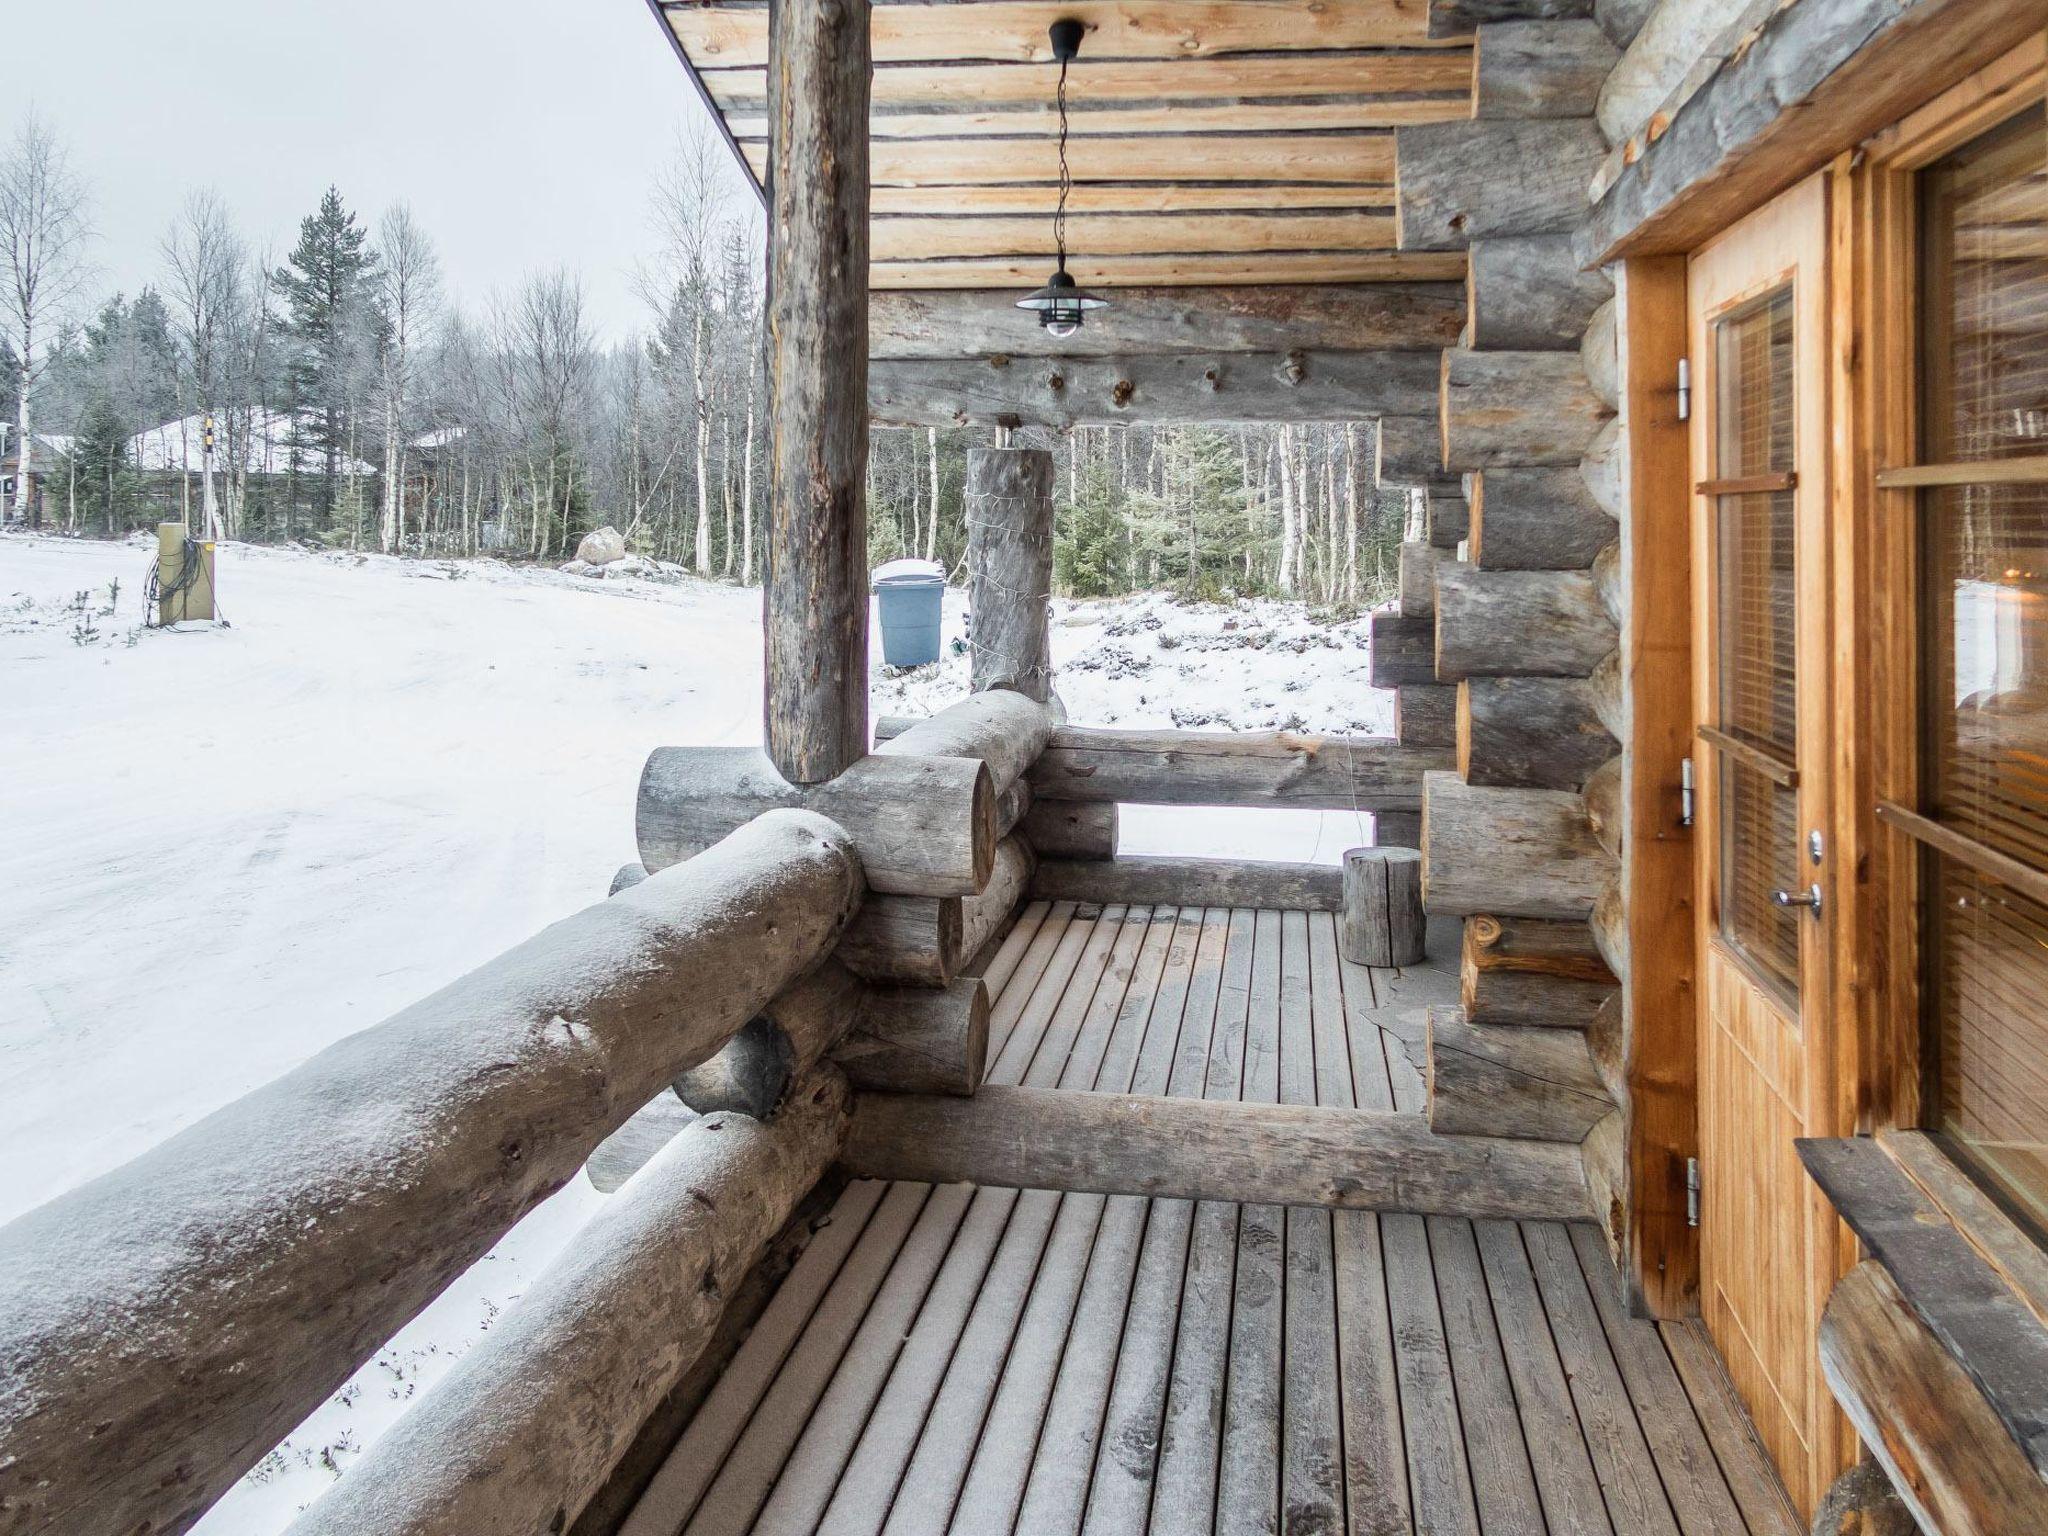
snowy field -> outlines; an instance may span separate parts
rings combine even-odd
[[[218,584],[230,628],[145,631],[141,596],[154,541],[105,544],[8,535],[0,538],[0,767],[9,809],[0,850],[0,1077],[10,1089],[0,1127],[0,1222],[93,1177],[603,894],[613,869],[632,856],[632,794],[653,745],[759,741],[760,593],[665,574],[606,580],[488,562],[428,562],[224,545]],[[1393,697],[1366,687],[1365,621],[1323,625],[1292,604],[1192,608],[1149,598],[1059,605],[1053,634],[1060,692],[1076,723],[1388,731]],[[233,1491],[198,1528],[209,1535],[277,1532],[497,1318],[603,1198],[579,1179],[535,1212]],[[1353,814],[1126,810],[1124,850],[1335,860],[1367,830]],[[938,667],[875,677],[875,713],[925,713],[965,691],[966,659],[951,655]],[[949,595],[949,635],[962,624],[957,595]]]

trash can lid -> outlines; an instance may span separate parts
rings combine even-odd
[[[876,586],[922,584],[935,581],[943,584],[945,574],[943,565],[939,562],[912,558],[903,558],[884,563],[873,571],[873,580]]]

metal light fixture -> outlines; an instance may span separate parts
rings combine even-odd
[[[1054,228],[1057,256],[1056,270],[1044,287],[1016,303],[1019,308],[1037,311],[1040,323],[1051,336],[1064,339],[1073,335],[1082,327],[1084,312],[1106,307],[1107,300],[1079,288],[1066,269],[1066,206],[1071,185],[1067,154],[1068,131],[1067,78],[1069,64],[1077,57],[1085,26],[1077,19],[1064,18],[1053,22],[1049,32],[1051,50],[1060,67],[1057,90],[1059,183]]]

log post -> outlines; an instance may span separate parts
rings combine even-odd
[[[836,0],[832,5],[778,5],[770,31],[770,272],[767,301],[770,447],[765,614],[766,746],[781,775],[795,785],[833,779],[867,752],[867,560],[864,488],[868,443],[869,138],[870,25],[868,0]]]
[[[1576,789],[1617,751],[1617,745],[1594,708],[1592,686],[1586,679],[1499,677],[1473,677],[1458,684],[1456,720],[1457,771],[1469,786]]]
[[[1410,848],[1375,846],[1346,850],[1343,868],[1343,905],[1339,923],[1340,950],[1353,963],[1391,968],[1419,964],[1424,958],[1424,918],[1421,894],[1422,853]]]
[[[1616,994],[1617,981],[1598,952],[1588,925],[1478,914],[1465,920],[1461,960],[1461,1001],[1469,1024],[1588,1029],[1604,1004]]]
[[[1052,683],[1049,630],[1049,603],[1053,556],[1052,457],[1046,449],[1019,447],[980,447],[969,453],[966,496],[973,691],[977,693],[996,688],[1011,689],[1043,704],[1050,698]]]
[[[1566,791],[1467,786],[1452,773],[1430,773],[1425,779],[1423,900],[1430,913],[1466,916],[1485,913],[1584,921],[1613,876],[1616,865],[1594,839],[1580,794]]]
[[[836,952],[838,960],[856,975],[873,982],[893,982],[934,987],[943,986],[954,976],[964,958],[962,917],[963,897],[870,895],[848,925]]]
[[[296,1536],[375,1532],[382,1536],[464,1536],[478,1532],[567,1530],[664,1395],[709,1343],[730,1294],[835,1157],[846,1137],[851,1096],[841,1075],[827,1067],[805,1082],[789,1110],[768,1125],[737,1115],[710,1116],[686,1128],[627,1183],[485,1337],[289,1530]]]
[[[1482,1135],[1578,1143],[1614,1108],[1582,1034],[1571,1030],[1472,1025],[1459,1007],[1436,1007],[1428,1013],[1428,1112],[1431,1131],[1448,1136]]]
[[[838,1044],[834,1057],[851,1082],[861,1090],[972,1097],[981,1085],[986,1066],[990,1002],[986,983],[978,977],[959,978],[943,989],[883,987],[869,991],[855,1026]]]
[[[1616,646],[1617,631],[1600,600],[1592,575],[1582,571],[1481,571],[1463,563],[1451,563],[1437,570],[1435,674],[1439,681],[1452,682],[1479,676],[1543,676],[1585,678]]]

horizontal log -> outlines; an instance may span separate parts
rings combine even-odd
[[[1460,682],[1456,698],[1457,771],[1468,785],[1576,790],[1617,751],[1617,744],[1595,712],[1590,684],[1582,679],[1480,677]]]
[[[1474,52],[1473,117],[1484,119],[1584,118],[1593,114],[1603,83],[1621,54],[1590,16],[1577,19],[1504,21],[1483,26],[1478,30]]]
[[[925,719],[890,723],[897,726],[885,735],[878,729],[876,755],[920,757],[954,757],[980,760],[988,766],[992,788],[999,797],[1023,776],[1051,736],[1055,720],[1048,706],[1009,688],[998,687],[974,693]]]
[[[636,807],[636,831],[643,864],[655,871],[688,859],[771,808],[803,806],[825,814],[848,831],[872,890],[899,895],[969,895],[986,885],[996,845],[996,797],[986,765],[971,758],[869,754],[833,780],[801,788],[787,782],[760,749],[747,747],[665,747],[654,750],[642,772]]]
[[[1036,801],[1025,817],[1019,830],[1041,859],[1107,859],[1116,856],[1120,815],[1114,802]]]
[[[1595,499],[1577,466],[1547,467],[1497,467],[1472,475],[1470,560],[1480,570],[1589,569],[1601,550],[1616,540],[1616,524]]]
[[[1588,777],[1583,789],[1589,824],[1596,838],[1607,852],[1618,860],[1622,857],[1625,820],[1623,801],[1625,758],[1617,751]]]
[[[1577,1145],[1613,1109],[1582,1034],[1571,1030],[1473,1025],[1458,1008],[1439,1007],[1429,1010],[1427,1091],[1429,1125],[1441,1135],[1479,1134]]]
[[[1950,1536],[2003,1536],[2007,1533],[2048,1529],[2048,1486],[1967,1373],[1920,1318],[1891,1276],[1876,1261],[1865,1259],[1836,1284],[1820,1321],[1818,1346],[1821,1369],[1834,1396],[1923,1528]]]
[[[649,876],[645,866],[635,861],[621,865],[612,878],[606,895],[615,895],[640,883]]]
[[[1620,404],[1620,365],[1618,335],[1618,304],[1611,298],[1597,309],[1589,319],[1579,345],[1581,362],[1587,376],[1589,386],[1609,409],[1618,411]]]
[[[1535,19],[1561,19],[1583,17],[1593,14],[1593,0],[1429,0],[1427,7],[1427,30],[1430,38],[1453,38],[1466,35],[1481,26]]]
[[[676,1097],[695,1114],[738,1113],[758,1120],[773,1117],[791,1092],[858,1022],[865,990],[853,974],[831,958],[776,996],[710,1059],[678,1075],[671,1084]]]
[[[1437,679],[1447,682],[1478,676],[1539,676],[1586,677],[1617,644],[1617,629],[1602,606],[1590,575],[1576,571],[1481,571],[1459,563],[1438,570],[1435,668]]]
[[[1390,738],[1331,736],[1292,732],[1229,732],[1151,731],[1061,727],[1032,770],[1031,781],[1039,799],[1203,806],[1260,806],[1305,809],[1412,809],[1419,804],[1421,774],[1450,762],[1443,749],[1406,747]]]
[[[1454,554],[1436,547],[1426,540],[1409,540],[1400,545],[1398,561],[1398,610],[1405,617],[1429,619],[1435,611],[1435,573],[1440,564],[1456,560]]]
[[[1460,346],[1491,351],[1540,350],[1578,350],[1593,314],[1612,297],[1613,283],[1597,270],[1590,273],[1579,270],[1568,234],[1502,236],[1475,242],[1471,248],[1467,324]]]
[[[1621,568],[1619,540],[1614,540],[1605,546],[1595,558],[1591,572],[1603,609],[1618,629],[1626,622],[1628,597],[1624,575]]]
[[[1434,399],[1427,413],[1408,416],[1384,416],[1379,420],[1375,438],[1375,484],[1382,488],[1421,487],[1440,480],[1444,477],[1440,422]]]
[[[1576,351],[1481,351],[1459,348],[1442,353],[1441,404],[1443,463],[1452,471],[1482,470],[1496,466],[1567,465],[1578,463],[1613,413],[1592,389]]]
[[[595,1148],[583,1169],[593,1187],[603,1194],[613,1193],[686,1127],[699,1117],[670,1090],[663,1090]]]
[[[870,895],[850,921],[835,953],[838,960],[852,973],[867,980],[942,987],[957,972],[967,953],[963,946],[962,897]]]
[[[990,1002],[986,983],[976,977],[956,979],[944,988],[879,987],[869,990],[854,1028],[838,1045],[833,1056],[850,1081],[861,1090],[909,1094],[973,1096],[985,1076]]]
[[[1483,913],[1560,919],[1587,920],[1614,871],[1614,863],[1591,835],[1580,795],[1565,791],[1467,786],[1452,773],[1432,773],[1425,778],[1424,841],[1424,897],[1430,913],[1466,916]]]
[[[1591,119],[1495,120],[1410,125],[1395,129],[1397,242],[1402,251],[1454,250],[1492,237],[1567,232],[1586,214],[1588,185],[1606,152],[1605,142]]]
[[[1338,912],[1341,908],[1341,869],[1336,866],[1292,863],[1125,855],[1109,860],[1042,860],[1029,892],[1034,898],[1112,904],[1240,907]]]
[[[1430,350],[1454,343],[1463,318],[1463,293],[1456,282],[1390,282],[1382,283],[1141,288],[1119,287],[1112,304],[1072,337],[1055,338],[1038,326],[1019,325],[1012,290],[877,291],[870,296],[870,357],[877,360],[988,356],[1113,357],[1241,352],[1283,354],[1299,348],[1318,352]]]
[[[1026,359],[1000,355],[986,359],[875,362],[869,370],[869,408],[877,424],[954,426],[975,422],[1064,429],[1075,425],[1258,422],[1428,415],[1435,402],[1435,355],[1427,352],[1348,353],[1292,351],[1283,353],[1205,353],[1158,357]]]
[[[972,960],[1009,919],[1030,885],[1038,859],[1028,843],[1013,835],[998,845],[990,879],[983,892],[962,901],[962,953],[966,960]]]
[[[971,1101],[880,1095],[862,1096],[843,1161],[855,1176],[1193,1199],[1528,1219],[1578,1219],[1590,1211],[1577,1149],[1487,1137],[1447,1137],[1434,1134],[1413,1114],[987,1086]]]
[[[486,1334],[290,1528],[292,1535],[469,1536],[474,1532],[563,1530],[593,1496],[652,1410],[709,1343],[727,1299],[844,1145],[851,1099],[842,1076],[827,1068],[806,1080],[789,1109],[769,1125],[736,1114],[707,1117],[686,1128],[599,1211]]]
[[[1373,688],[1389,688],[1435,684],[1435,626],[1432,620],[1408,618],[1391,609],[1380,609],[1370,614],[1369,682]]]
[[[1626,904],[1617,870],[1597,896],[1588,920],[1596,947],[1613,973],[1624,982],[1628,979],[1630,962]]]
[[[1621,662],[1621,653],[1618,647],[1597,665],[1587,680],[1594,712],[1608,732],[1619,741],[1628,739],[1630,714]]]
[[[1455,687],[1431,684],[1413,684],[1396,689],[1395,730],[1397,739],[1406,744],[1421,746],[1455,746],[1457,739],[1457,696]]]
[[[1453,550],[1470,535],[1471,504],[1457,481],[1447,487],[1431,487],[1425,491],[1425,535],[1430,543],[1440,549]]]
[[[0,1228],[0,1378],[0,1504],[22,1530],[182,1530],[521,1217],[578,1172],[595,1147],[680,1072],[706,1059],[787,984],[823,957],[859,896],[859,867],[844,833],[816,816],[787,811],[761,818],[693,861],[574,914],[376,1027],[352,1035],[119,1168]]]
[[[1482,914],[1465,919],[1461,957],[1461,1001],[1468,1023],[1529,1028],[1588,1028],[1608,999],[1616,995],[1618,983],[1599,954],[1588,925]]]
[[[1627,509],[1627,438],[1621,431],[1618,419],[1611,419],[1600,430],[1580,460],[1581,475],[1595,503],[1610,517],[1619,520]]]

